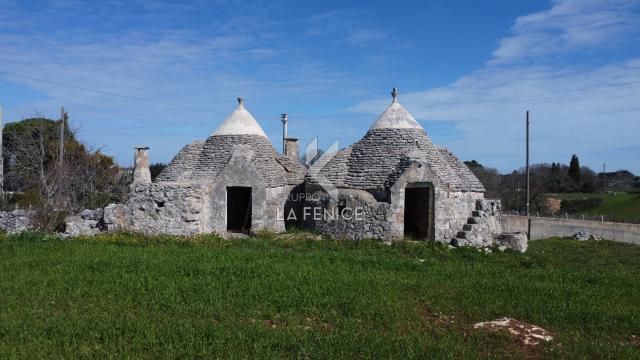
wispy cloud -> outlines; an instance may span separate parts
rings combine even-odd
[[[143,142],[153,147],[153,158],[167,161],[186,143],[208,136],[234,107],[234,96],[245,96],[257,116],[278,118],[279,113],[266,114],[256,107],[263,99],[295,93],[297,99],[332,92],[346,82],[342,75],[302,52],[292,48],[268,34],[275,29],[270,21],[241,14],[235,17],[228,17],[218,23],[219,27],[206,27],[195,29],[157,28],[149,30],[121,29],[114,33],[97,33],[84,29],[82,25],[67,29],[56,29],[50,32],[12,29],[0,37],[0,71],[49,81],[42,82],[20,77],[2,76],[8,80],[22,83],[45,95],[46,99],[7,110],[6,115],[15,121],[18,116],[41,112],[46,115],[63,105],[71,112],[72,119],[80,127],[82,138],[98,146],[108,145],[105,150],[126,162],[130,157],[130,147]],[[48,17],[66,6],[76,6],[66,0],[42,11],[41,16]],[[153,103],[130,101],[119,97],[105,96],[105,92],[152,100]],[[100,89],[101,93],[84,91],[79,88]],[[268,121],[262,125],[269,130],[272,124]],[[77,88],[62,87],[54,84],[66,84]],[[155,16],[152,11],[145,16]]]
[[[360,11],[358,12],[342,10],[344,11],[331,11],[311,16],[301,20],[307,25],[306,34],[312,36],[331,35],[350,45],[357,46],[364,46],[372,44],[385,39],[389,36],[388,32],[370,24],[366,21],[367,15]]]
[[[541,56],[546,56],[615,45],[629,40],[624,36],[640,30],[640,18],[637,13],[640,2],[636,0],[553,0],[553,6],[548,10],[534,13],[517,18],[511,30],[513,35],[500,40],[500,45],[493,53],[492,64],[497,64],[540,59]]]
[[[491,61],[485,67],[460,78],[450,85],[433,89],[402,94],[399,100],[421,120],[453,122],[460,135],[446,144],[466,159],[474,158],[490,166],[495,166],[506,172],[522,163],[524,111],[529,109],[532,114],[533,160],[537,162],[567,161],[572,152],[578,153],[584,163],[595,167],[605,161],[612,167],[628,168],[640,174],[640,163],[637,159],[640,147],[637,136],[640,132],[640,57],[594,65],[577,61],[566,62],[554,60],[554,55],[561,53],[577,56],[586,49],[602,49],[613,45],[608,40],[624,34],[628,36],[616,40],[626,44],[639,42],[633,31],[640,20],[640,15],[633,11],[638,1],[553,1],[551,9],[518,18],[512,30],[514,35],[502,40]],[[351,109],[357,112],[378,113],[389,99],[376,99],[360,103]]]
[[[386,32],[375,29],[361,29],[355,31],[350,34],[346,37],[347,42],[353,45],[358,45],[369,44],[373,42],[380,41],[386,39],[388,36]]]
[[[280,111],[301,112],[300,121],[291,121],[299,136],[340,137],[343,144],[357,139],[388,103],[388,98],[364,101],[351,108],[361,114],[340,112],[355,98],[368,97],[384,83],[407,77],[424,77],[430,69],[406,74],[401,69],[421,42],[399,31],[402,27],[386,25],[375,14],[341,8],[332,11],[282,19],[281,4],[265,1],[216,0],[214,7],[210,2],[159,2],[150,0],[89,2],[66,0],[37,4],[0,0],[0,70],[55,82],[153,100],[170,105],[149,104],[21,78],[1,76],[0,90],[33,91],[29,99],[4,110],[11,121],[37,111],[55,117],[60,104],[70,109],[72,120],[81,127],[81,138],[97,146],[108,145],[105,151],[127,163],[131,147],[142,143],[152,146],[152,158],[167,162],[185,143],[208,136],[235,105],[233,98],[242,94],[267,133],[278,139]],[[640,91],[639,53],[625,50],[639,46],[638,0],[555,0],[549,9],[517,18],[508,37],[503,38],[487,63],[444,87],[401,94],[401,102],[420,119],[439,122],[438,127],[456,127],[446,144],[466,159],[473,158],[506,171],[521,164],[522,120],[525,109],[532,110],[534,144],[533,161],[561,161],[575,151],[590,166],[605,161],[640,172],[640,164],[631,154],[640,152],[634,135],[640,133],[637,95]],[[380,42],[390,43],[381,51]]]

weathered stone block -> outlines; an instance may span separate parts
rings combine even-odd
[[[518,232],[514,233],[505,233],[499,234],[496,238],[495,244],[499,246],[504,246],[507,248],[520,252],[525,252],[528,247],[528,241],[527,234],[523,232]]]

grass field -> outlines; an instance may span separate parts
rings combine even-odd
[[[613,195],[598,193],[573,193],[557,194],[557,198],[570,200],[590,198],[603,198],[603,204],[594,209],[574,214],[571,214],[578,216],[582,214],[586,216],[597,216],[604,215],[607,221],[616,221],[640,223],[640,194],[636,193],[625,193],[621,192]]]
[[[306,234],[289,234],[283,239],[271,235],[229,242],[212,237],[197,237],[188,241],[165,237],[150,238],[134,235],[113,235],[89,239],[64,240],[37,234],[0,236],[0,358],[72,358],[76,357],[137,358],[270,358],[279,357],[342,358],[474,358],[479,357],[640,358],[640,247],[612,242],[580,242],[558,238],[532,242],[527,253],[500,252],[486,253],[471,249],[451,249],[431,243],[401,243],[391,246],[372,241],[352,242],[305,240]],[[474,330],[473,323],[505,316],[521,319],[552,331],[554,341],[527,348],[507,335]]]

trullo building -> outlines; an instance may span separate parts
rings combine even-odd
[[[341,217],[323,216],[321,220],[311,217],[304,222],[306,226],[337,238],[376,238],[391,240],[404,238],[419,239],[432,239],[457,245],[492,245],[494,236],[501,232],[499,221],[500,201],[484,199],[485,188],[465,164],[448,149],[434,145],[423,128],[407,110],[398,102],[396,88],[393,89],[392,102],[371,126],[362,139],[341,151],[321,169],[321,174],[338,188],[338,199],[333,197],[311,177],[306,177],[305,192],[315,194],[308,206],[319,206],[329,209],[328,214],[347,210],[353,212],[353,216]]]
[[[294,187],[303,181],[305,170],[298,162],[276,152],[263,130],[251,113],[245,108],[243,99],[239,97],[237,109],[226,118],[215,132],[205,140],[194,142],[184,147],[158,176],[153,183],[148,181],[135,181],[131,188],[129,199],[124,205],[111,205],[105,212],[106,227],[151,233],[161,233],[181,235],[204,233],[217,233],[225,236],[234,233],[248,233],[264,230],[280,232],[285,230],[285,223],[281,215],[288,195]],[[147,157],[145,148],[143,153],[136,156]]]
[[[147,233],[161,233],[181,235],[216,233],[226,236],[236,233],[250,233],[262,230],[281,232],[289,225],[315,230],[335,238],[355,239],[374,238],[392,241],[400,239],[433,240],[458,245],[491,246],[500,232],[500,201],[484,199],[485,189],[478,179],[459,158],[445,148],[434,145],[423,128],[399,102],[394,88],[391,103],[358,142],[338,152],[319,169],[307,171],[297,160],[297,148],[293,145],[290,157],[277,153],[261,127],[239,98],[238,106],[206,140],[196,141],[184,147],[153,182],[149,181],[147,147],[136,148],[136,174],[127,203],[113,204],[97,212],[89,227],[78,218],[68,223],[69,233],[92,233],[122,229]]]

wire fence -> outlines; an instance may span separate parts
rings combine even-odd
[[[640,224],[640,214],[637,215],[638,217],[634,219],[622,219],[614,215],[608,214],[601,214],[597,215],[589,214],[572,214],[564,212],[562,213],[548,213],[530,212],[529,216],[532,217],[548,218],[559,219],[576,220],[591,221],[608,222],[625,223]],[[502,214],[506,216],[526,216],[526,211],[522,210],[507,210],[503,209]]]

